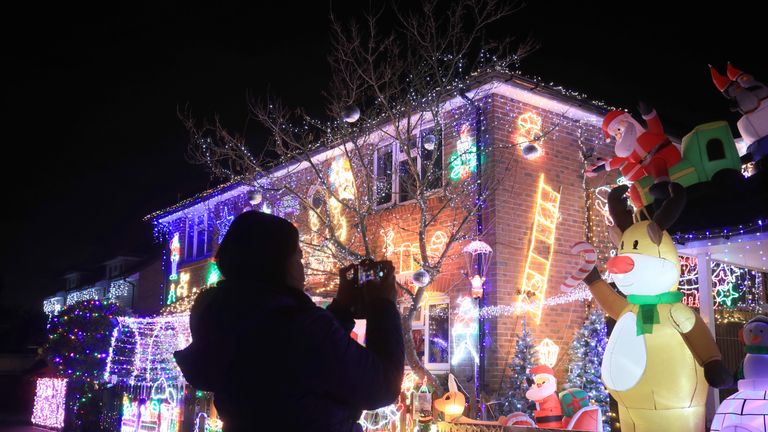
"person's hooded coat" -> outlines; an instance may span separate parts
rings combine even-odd
[[[381,299],[369,305],[365,348],[350,337],[354,322],[350,313],[334,301],[326,310],[318,307],[303,292],[285,285],[285,266],[298,244],[298,233],[293,225],[283,219],[257,212],[246,212],[235,220],[220,247],[217,257],[220,270],[226,279],[198,296],[191,310],[190,325],[193,341],[189,347],[174,354],[186,381],[197,389],[214,392],[214,400],[227,432],[263,430],[270,424],[283,430],[353,431],[362,410],[378,408],[392,403],[399,394],[404,365],[404,351],[399,314],[393,301]]]

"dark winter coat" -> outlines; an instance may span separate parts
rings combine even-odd
[[[175,353],[176,360],[187,381],[195,388],[215,392],[215,404],[227,432],[270,430],[275,427],[285,431],[353,431],[362,410],[385,406],[393,402],[399,394],[404,366],[404,350],[399,314],[393,302],[382,299],[370,306],[366,332],[366,348],[360,345],[350,337],[354,322],[349,312],[334,302],[326,310],[317,306],[302,292],[288,288],[272,289],[238,286],[236,291],[224,281],[217,287],[201,292],[191,310],[190,323],[193,341],[189,347]],[[240,294],[244,292],[255,293],[247,297]]]

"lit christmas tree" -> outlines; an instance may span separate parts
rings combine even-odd
[[[510,379],[507,382],[507,394],[504,398],[504,402],[502,410],[504,415],[516,412],[522,412],[532,416],[532,410],[527,409],[530,402],[525,395],[528,388],[527,378],[533,378],[529,370],[536,365],[535,359],[536,359],[535,345],[531,333],[528,328],[525,320],[523,318],[522,325],[522,333],[517,337],[514,356],[509,366],[511,373]]]
[[[587,392],[591,401],[599,406],[603,414],[603,428],[604,432],[610,432],[609,396],[601,379],[601,364],[607,341],[607,331],[604,314],[599,308],[593,308],[588,312],[584,323],[575,336],[569,350],[570,360],[569,371],[564,388],[580,388]]]
[[[67,391],[67,415],[65,419],[65,430],[78,431],[87,431],[110,430],[101,425],[113,422],[113,415],[102,405],[102,395],[99,383],[103,376],[110,350],[113,331],[118,324],[117,317],[128,315],[128,311],[117,304],[92,299],[78,302],[64,308],[59,315],[52,317],[48,324],[49,339],[45,347],[45,352],[50,363],[57,369],[59,377],[68,378]]]

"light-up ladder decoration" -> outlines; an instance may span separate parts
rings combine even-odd
[[[537,325],[540,321],[546,293],[547,282],[554,246],[560,198],[560,192],[556,192],[544,183],[544,174],[541,174],[539,180],[533,227],[531,235],[531,240],[526,262],[521,290],[516,303],[516,309],[520,312],[528,312],[535,320]]]

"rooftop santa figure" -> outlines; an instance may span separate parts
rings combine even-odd
[[[650,192],[654,197],[663,199],[668,198],[669,168],[682,160],[682,156],[679,150],[664,133],[663,127],[655,110],[641,101],[638,107],[646,123],[646,129],[628,113],[623,111],[612,111],[605,116],[602,126],[606,139],[615,138],[614,152],[616,156],[609,160],[598,159],[598,162],[587,169],[586,176],[593,176],[602,171],[619,169],[623,177],[630,182],[634,182],[647,175],[652,175],[655,184],[650,188]],[[639,192],[633,184],[630,190],[630,197],[634,206],[638,208],[643,206]]]

